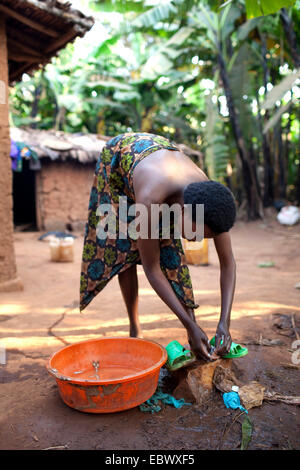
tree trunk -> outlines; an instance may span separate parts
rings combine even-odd
[[[300,206],[300,129],[298,132],[298,150],[297,148],[298,154],[298,176],[296,186],[296,199],[299,206]],[[300,118],[299,114],[298,113],[298,118]]]
[[[297,39],[295,34],[293,22],[289,15],[288,10],[285,8],[281,8],[280,13],[280,17],[283,27],[285,34],[286,39],[290,49],[290,53],[293,61],[296,67],[300,67],[300,51],[297,45]]]
[[[30,117],[34,119],[38,114],[38,106],[40,99],[40,98],[42,91],[42,84],[40,83],[35,87],[34,96],[34,100],[32,105]],[[32,122],[30,126],[30,127],[34,129],[37,128],[37,122]]]
[[[56,116],[55,129],[55,130],[60,131],[62,132],[65,119],[66,111],[67,111],[65,107],[63,106],[61,106]]]
[[[278,135],[277,133],[278,144],[277,149],[278,147],[278,157],[279,179],[279,197],[283,199],[287,198],[286,197],[286,177],[285,164],[283,148],[282,137],[282,131],[281,118],[278,124]]]
[[[262,137],[263,150],[264,170],[264,180],[263,203],[264,207],[268,207],[272,205],[274,201],[274,188],[273,190],[274,182],[274,176],[272,163],[271,152],[269,142],[269,134],[263,134],[263,121],[261,113],[258,90],[256,90],[256,96],[258,108],[258,121],[259,127]],[[269,73],[266,56],[267,52],[265,37],[266,36],[259,31],[261,41],[262,49],[262,62],[263,78],[265,93],[265,99],[267,95],[267,84],[269,80]],[[269,118],[269,113],[266,109],[265,118],[266,122]]]
[[[271,151],[269,143],[268,135],[263,133],[263,122],[261,114],[261,110],[260,106],[258,90],[256,90],[256,97],[258,109],[258,124],[262,137],[262,144],[264,167],[264,180],[263,199],[263,203],[264,207],[268,207],[273,204],[274,198],[274,175],[272,159],[271,155]]]
[[[286,8],[281,8],[280,13],[280,17],[285,35],[285,38],[288,44],[290,51],[291,58],[296,68],[300,68],[300,50],[298,46],[293,22]],[[300,205],[300,161],[298,167],[298,173],[296,193],[296,199]],[[289,143],[287,138],[286,143],[286,150],[285,154],[287,159],[286,161],[288,165],[289,151]],[[290,126],[290,119],[289,124]]]
[[[291,130],[291,123],[292,119],[291,118],[291,114],[293,109],[293,105],[292,105],[289,110],[289,116],[287,125],[285,129],[284,130],[285,138],[284,155],[285,163],[286,181],[287,189],[289,185],[290,179],[290,168],[289,161],[290,163],[290,158],[292,159],[292,152],[290,157],[290,150],[291,146],[290,142],[289,137]],[[293,98],[293,92],[291,89],[291,101]],[[287,190],[287,194],[286,197],[289,197],[288,190]]]
[[[255,181],[257,189],[258,194],[261,199],[261,192],[258,178],[256,168],[257,170],[257,163],[258,165],[256,153],[255,154],[252,142],[250,142],[249,147],[249,154],[251,161],[252,170],[255,177]]]
[[[298,176],[297,180],[296,195],[296,199],[299,206],[300,206],[300,160],[299,158],[298,169]]]
[[[229,36],[231,35],[227,36],[226,41],[226,51],[229,59],[231,59],[233,55],[234,51],[232,45],[231,36]]]
[[[219,44],[218,51],[218,63],[220,71],[220,75],[225,93],[233,133],[236,143],[239,157],[241,161],[244,186],[246,193],[247,201],[248,205],[247,209],[248,213],[248,217],[250,220],[254,220],[258,218],[263,218],[263,210],[261,200],[259,194],[256,180],[255,171],[251,163],[251,160],[248,154],[242,134],[239,124],[231,90],[229,83],[228,75],[225,63],[223,58],[221,44]]]

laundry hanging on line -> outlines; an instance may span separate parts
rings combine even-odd
[[[26,144],[22,142],[18,142],[11,140],[11,145],[10,156],[12,161],[11,166],[12,170],[16,172],[22,172],[23,168],[23,158],[29,161],[30,165],[30,169],[37,170],[41,168],[38,156],[32,148]]]

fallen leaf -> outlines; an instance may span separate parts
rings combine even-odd
[[[244,406],[247,410],[248,410],[254,407],[261,406],[262,403],[264,398],[264,394],[265,386],[261,385],[258,381],[253,381],[248,384],[241,387],[238,392]]]
[[[246,416],[243,421],[242,426],[242,437],[241,450],[246,450],[251,440],[252,434],[252,424],[250,419],[249,416]]]
[[[273,261],[270,261],[266,262],[262,262],[258,264],[258,267],[271,267],[275,266],[275,263]]]

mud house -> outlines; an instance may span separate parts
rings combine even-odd
[[[15,128],[10,128],[11,142],[16,142],[21,148],[25,149],[28,154],[27,158],[22,158],[22,171],[13,171],[13,211],[14,223],[16,227],[35,227],[39,230],[82,230],[87,216],[89,196],[95,168],[95,163],[108,137],[101,138],[91,134],[69,134],[62,132]]]
[[[13,241],[13,226],[12,173],[11,169],[8,97],[8,86],[21,79],[24,72],[28,73],[50,61],[53,56],[69,42],[74,40],[77,36],[82,36],[91,28],[94,23],[93,19],[84,15],[77,10],[72,9],[69,2],[54,0],[0,0],[0,189],[1,193],[0,204],[0,236],[1,240],[0,251],[0,291],[5,291],[21,289],[22,284],[17,274]]]

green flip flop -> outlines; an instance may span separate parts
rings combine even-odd
[[[166,349],[168,356],[167,363],[166,361],[166,366],[168,370],[173,371],[190,364],[196,361],[196,358],[193,352],[181,345],[178,341],[174,340],[167,345]]]
[[[248,350],[247,348],[233,342],[231,344],[230,352],[222,357],[225,358],[239,358],[244,356],[248,354]],[[210,340],[210,344],[214,347],[215,347],[215,337],[214,337]],[[221,345],[222,343],[224,341],[221,341]]]

